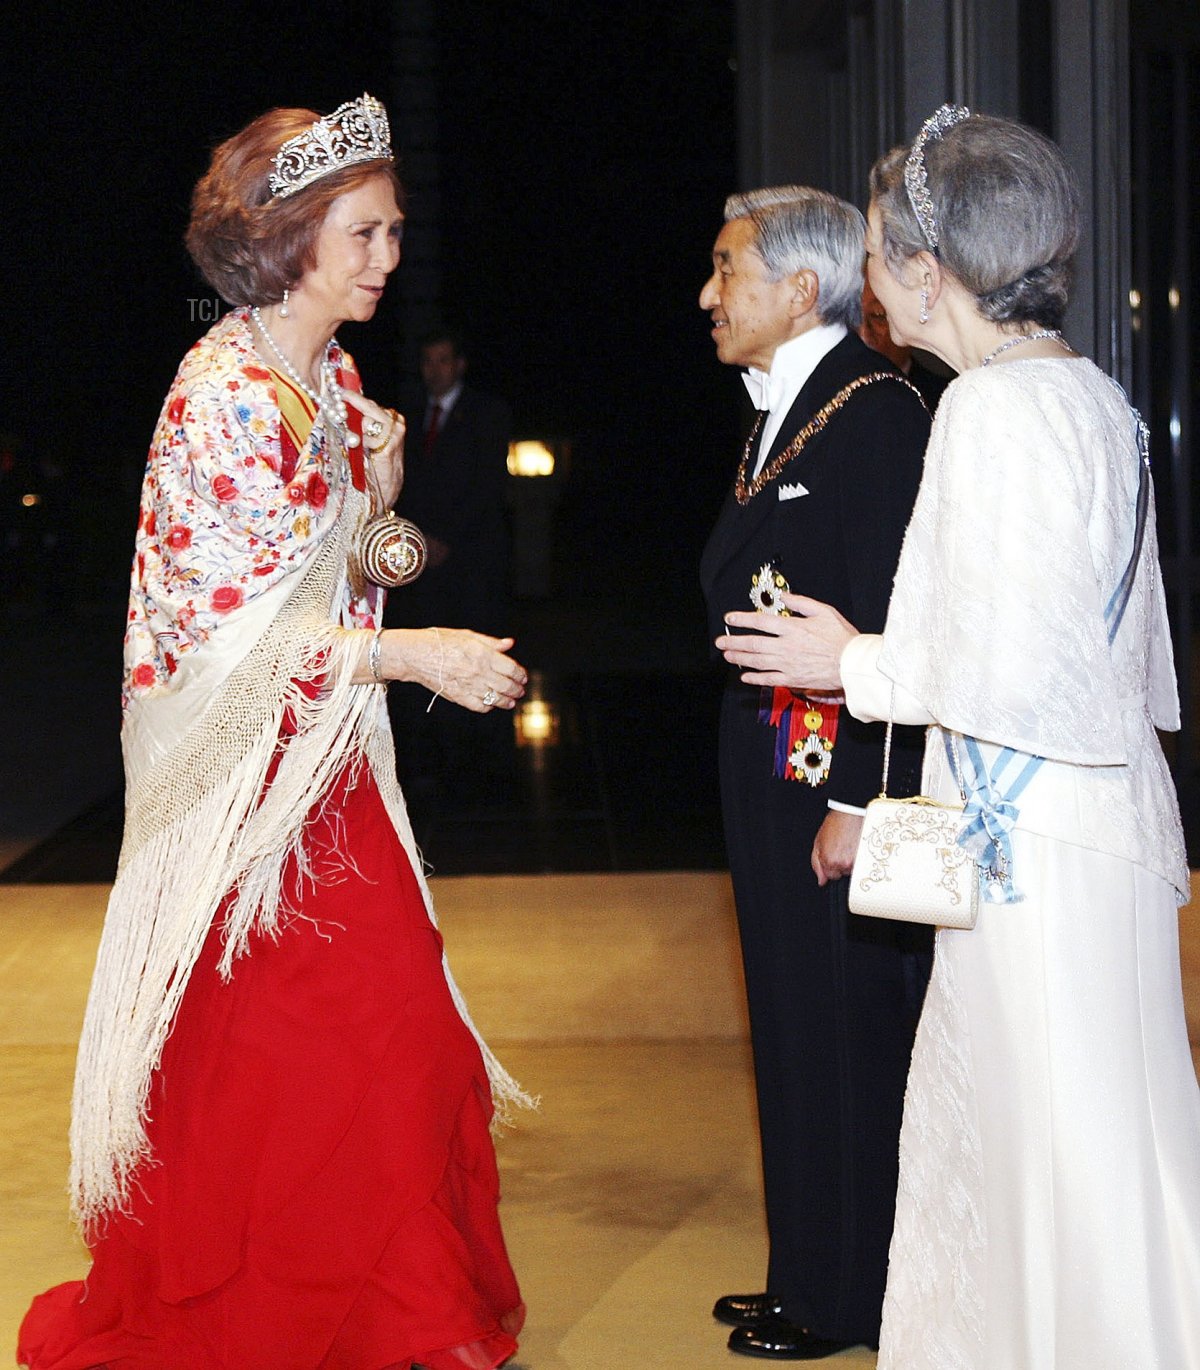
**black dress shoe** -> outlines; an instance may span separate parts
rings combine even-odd
[[[769,1293],[731,1294],[718,1298],[711,1313],[715,1319],[733,1327],[754,1325],[768,1319],[782,1317],[782,1306],[779,1300]]]
[[[735,1328],[729,1337],[728,1346],[731,1351],[744,1355],[782,1360],[813,1360],[831,1356],[857,1343],[818,1337],[806,1329],[781,1317],[772,1317],[754,1324]]]

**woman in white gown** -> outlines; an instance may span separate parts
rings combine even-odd
[[[993,868],[973,931],[941,930],[906,1094],[898,1197],[879,1361],[880,1370],[1186,1370],[1200,1366],[1200,1095],[1190,1057],[1181,991],[1176,903],[1187,899],[1189,877],[1173,786],[1154,729],[1180,726],[1151,499],[1137,556],[1138,422],[1117,387],[1060,336],[1079,212],[1071,175],[1055,145],[1020,125],[944,106],[909,147],[886,155],[872,171],[867,270],[896,342],[930,349],[960,373],[941,401],[883,635],[860,635],[831,608],[800,596],[785,596],[793,618],[731,614],[730,627],[762,633],[717,639],[750,683],[843,691],[856,717],[929,724],[924,792],[949,803],[960,795],[950,755],[956,753],[969,796],[983,801],[995,834],[982,863]],[[1032,758],[1040,758],[1018,795],[1012,783]],[[1017,754],[992,785],[1005,747]]]

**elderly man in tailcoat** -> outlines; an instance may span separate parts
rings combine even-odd
[[[880,790],[883,728],[859,724],[833,700],[750,686],[731,672],[721,705],[719,760],[724,825],[740,930],[755,1066],[769,1250],[764,1291],[718,1298],[713,1316],[733,1326],[729,1349],[761,1358],[815,1360],[856,1344],[877,1345],[897,1176],[897,1150],[906,1072],[929,965],[929,930],[854,917],[847,910],[846,889],[866,802]],[[724,614],[751,605],[765,613],[781,611],[779,591],[788,589],[832,603],[865,632],[882,630],[902,537],[915,497],[931,421],[919,396],[895,368],[858,338],[865,226],[860,212],[828,193],[791,185],[730,197],[699,304],[710,314],[718,360],[742,368],[758,415],[700,565],[712,638],[724,632]],[[914,792],[920,738],[898,739],[889,792]]]

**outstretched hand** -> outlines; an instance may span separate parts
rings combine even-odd
[[[430,690],[474,712],[485,713],[495,708],[511,710],[525,693],[527,672],[508,654],[514,645],[513,638],[496,638],[469,630],[449,628],[431,628],[413,631],[409,638],[407,678],[416,680]]]
[[[784,591],[780,597],[791,614],[785,616],[753,611],[734,611],[725,615],[726,626],[737,631],[716,637],[715,645],[729,663],[742,668],[741,680],[750,685],[778,686],[812,692],[840,692],[840,656],[846,644],[859,633],[834,607],[821,601]]]

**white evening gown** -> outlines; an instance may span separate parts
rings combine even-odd
[[[933,974],[914,1050],[900,1144],[900,1178],[878,1370],[1200,1370],[1200,1097],[1188,1047],[1180,978],[1176,905],[1189,882],[1174,794],[1154,728],[1179,725],[1152,514],[1128,611],[1111,650],[1104,634],[1103,607],[1130,553],[1137,468],[1128,409],[1090,362],[1032,359],[964,374],[947,390],[938,414],[883,638],[857,638],[842,659],[847,702],[857,717],[886,717],[894,680],[897,722],[930,721],[982,738],[989,763],[998,743],[1048,758],[1023,795],[1012,850],[1021,903],[982,906],[975,930],[938,932]],[[927,748],[926,791],[948,801],[957,794],[938,727]]]
[[[884,1314],[879,1370],[1193,1370],[1200,1365],[1200,1098],[1189,1052],[1180,986],[1175,890],[1166,881],[1123,859],[1018,831],[1013,860],[1028,898],[1016,905],[983,905],[975,930],[939,930],[932,979],[914,1051],[900,1144],[900,1181]]]

